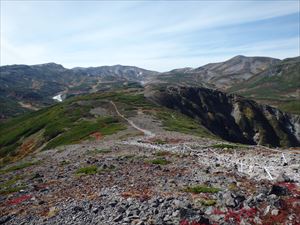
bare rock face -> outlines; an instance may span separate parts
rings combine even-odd
[[[261,105],[255,102],[236,95],[229,95],[219,91],[204,88],[186,87],[170,87],[152,92],[148,97],[157,103],[172,109],[175,109],[186,115],[198,120],[199,122],[213,133],[228,141],[237,142],[248,144],[256,144],[272,146],[300,146],[300,141],[299,132],[300,120],[299,116],[284,113],[277,109],[266,105]]]

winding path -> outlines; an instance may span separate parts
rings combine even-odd
[[[139,127],[132,121],[128,119],[118,111],[117,107],[113,101],[110,101],[110,102],[113,106],[118,116],[122,117],[125,120],[133,127],[138,130],[144,133],[144,135],[151,137],[154,137],[155,135],[154,133],[148,130],[144,129],[143,129]]]

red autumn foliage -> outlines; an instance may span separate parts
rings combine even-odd
[[[98,140],[102,139],[103,135],[99,132],[95,132],[91,134],[90,135],[90,136],[96,139],[97,140]]]
[[[15,205],[23,202],[31,198],[33,196],[31,195],[25,195],[18,197],[8,201],[7,204],[10,205]]]
[[[218,209],[213,210],[213,214],[218,215],[225,215],[225,216],[224,220],[227,222],[232,221],[236,222],[234,223],[239,225],[242,219],[247,219],[249,223],[254,224],[254,223],[253,219],[256,214],[257,210],[254,208],[247,209],[243,208],[242,209],[234,211],[233,210],[229,210],[226,212],[224,212]]]
[[[263,225],[284,224],[287,224],[287,221],[294,225],[299,225],[300,223],[300,206],[299,208],[300,201],[299,197],[286,197],[281,200],[281,207],[279,211],[278,215],[273,215],[270,213],[261,217],[262,221],[263,221]],[[289,216],[291,215],[296,215],[293,219],[293,221],[289,221]]]

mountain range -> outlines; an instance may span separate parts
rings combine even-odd
[[[0,94],[1,104],[0,117],[3,120],[12,116],[20,115],[28,111],[32,111],[53,104],[56,100],[52,98],[60,94],[63,99],[71,96],[81,94],[127,87],[141,87],[145,85],[165,86],[172,85],[192,86],[205,87],[227,92],[239,94],[266,104],[276,106],[280,106],[283,110],[294,113],[300,113],[300,107],[299,103],[300,95],[300,86],[299,82],[300,78],[300,57],[281,60],[273,58],[263,57],[254,57],[236,56],[226,61],[218,63],[211,63],[194,69],[190,68],[175,69],[168,72],[161,73],[143,69],[137,67],[117,65],[113,66],[87,67],[87,68],[78,67],[71,69],[66,69],[62,65],[51,63],[30,66],[26,65],[13,65],[0,67]]]

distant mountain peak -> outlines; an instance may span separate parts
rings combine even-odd
[[[249,58],[249,57],[242,55],[237,55],[228,60],[235,59],[248,58]]]
[[[60,64],[59,64],[52,62],[48,62],[50,63],[47,63],[32,65],[34,67],[41,67],[55,69],[66,69]]]

